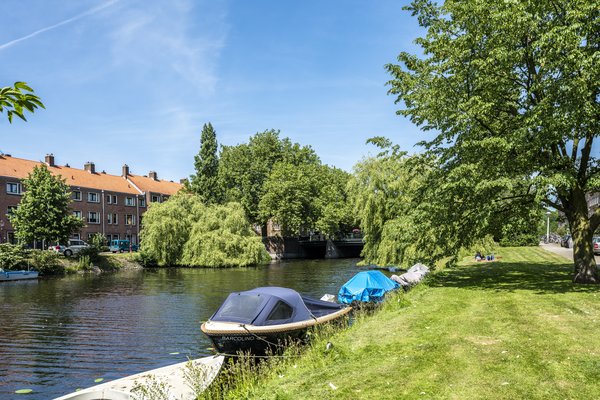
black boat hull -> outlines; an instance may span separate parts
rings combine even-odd
[[[265,333],[255,334],[251,333],[237,334],[230,333],[220,334],[207,334],[217,352],[221,354],[229,354],[234,355],[240,353],[249,353],[255,355],[273,354],[282,352],[284,348],[293,343],[305,341],[308,328],[274,333]]]

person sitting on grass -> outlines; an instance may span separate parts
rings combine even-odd
[[[476,255],[475,256],[475,260],[478,261],[478,262],[483,260],[484,259],[481,253],[479,252],[481,251],[477,251]]]

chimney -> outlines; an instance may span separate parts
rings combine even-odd
[[[51,153],[45,155],[45,162],[48,166],[53,167],[55,166],[55,159],[53,154]]]
[[[129,168],[127,164],[124,164],[122,167],[122,176],[126,178],[130,173]]]
[[[94,174],[95,172],[95,164],[92,162],[89,161],[84,164],[84,170],[89,172],[90,173]]]
[[[154,171],[150,171],[148,175],[148,177],[154,180],[158,180],[157,173]]]

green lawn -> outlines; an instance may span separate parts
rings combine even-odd
[[[477,263],[466,260],[458,267],[440,272],[425,285],[391,301],[374,316],[363,318],[350,328],[336,334],[328,339],[335,347],[325,352],[325,342],[319,341],[299,359],[292,359],[272,370],[258,382],[250,382],[228,394],[233,398],[284,399],[396,399],[401,398],[496,399],[535,398],[539,399],[596,398],[600,397],[600,288],[587,286],[573,286],[570,282],[572,266],[563,258],[538,248],[501,248],[497,254],[502,258],[492,263]]]

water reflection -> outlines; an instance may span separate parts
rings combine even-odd
[[[200,333],[199,324],[210,316],[230,292],[262,286],[286,286],[317,298],[326,293],[336,293],[340,286],[357,271],[356,260],[305,260],[279,262],[260,268],[217,270],[176,269],[135,271],[95,276],[75,276],[34,281],[8,282],[0,284],[0,398],[12,398],[15,390],[29,387],[35,391],[27,399],[46,399],[56,397],[82,387],[92,386],[95,378],[114,379],[138,372],[209,354],[210,342]]]

